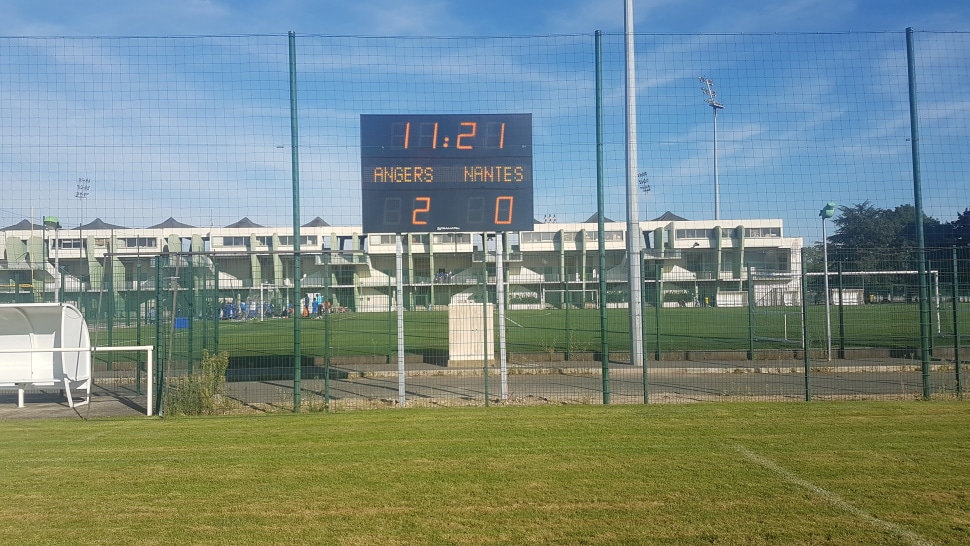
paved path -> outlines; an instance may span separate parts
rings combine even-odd
[[[650,400],[658,402],[745,399],[804,399],[804,363],[800,361],[758,361],[733,360],[648,362]],[[921,391],[920,362],[908,359],[812,361],[813,396],[820,398],[899,396],[917,396]],[[85,419],[111,417],[146,418],[146,395],[135,393],[130,381],[98,378],[90,404],[71,408],[56,390],[27,392],[25,408],[18,408],[16,390],[0,390],[0,420],[51,418]],[[594,361],[573,361],[510,365],[507,386],[510,398],[598,403],[602,401],[602,363]],[[483,403],[487,389],[490,400],[499,398],[502,387],[498,371],[494,367],[486,386],[482,367],[446,368],[424,363],[408,363],[405,367],[405,389],[408,406],[424,403]],[[303,380],[304,400],[323,400],[326,387],[333,401],[374,401],[394,406],[399,398],[399,373],[395,363],[332,368],[329,385],[324,381],[321,367],[305,375]],[[228,394],[246,405],[268,404],[282,409],[292,406],[292,379],[227,382]],[[627,363],[610,363],[611,391],[614,403],[633,403],[642,399],[643,381],[641,370]],[[943,364],[935,363],[931,378],[936,393],[942,388],[952,392],[953,372],[939,368]]]

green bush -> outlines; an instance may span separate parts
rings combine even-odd
[[[213,354],[205,350],[198,370],[195,373],[174,378],[169,383],[165,392],[165,415],[210,415],[221,413],[226,409],[225,386],[225,375],[228,364],[228,353]]]

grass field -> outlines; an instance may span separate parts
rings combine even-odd
[[[6,469],[0,495],[0,542],[40,544],[94,543],[105,544],[239,543],[438,544],[966,544],[970,542],[970,406],[961,402],[795,403],[670,406],[581,406],[420,410],[196,419],[75,421],[60,420],[0,422],[0,465]]]
[[[600,347],[600,318],[597,309],[545,309],[534,311],[510,311],[507,316],[507,344],[509,353],[529,353],[576,351],[598,351]],[[746,351],[749,343],[748,308],[666,308],[661,310],[660,343],[663,351]],[[302,354],[321,355],[326,344],[329,329],[331,355],[389,354],[396,352],[396,315],[392,313],[345,313],[302,322]],[[881,305],[847,306],[843,311],[846,346],[897,349],[919,348],[918,307],[911,304]],[[269,319],[265,321],[223,322],[218,326],[219,349],[233,355],[266,354],[292,354],[293,325],[291,320]],[[756,308],[752,316],[756,349],[792,349],[800,347],[802,334],[800,308]],[[445,311],[405,313],[405,351],[421,354],[444,354],[448,347],[448,319]],[[164,335],[174,334],[175,352],[185,351],[188,346],[213,348],[216,330],[214,323],[195,321],[192,330],[168,330]],[[608,316],[608,343],[612,351],[629,351],[629,317],[627,309],[610,309]],[[809,310],[809,335],[813,348],[825,346],[824,306],[811,306]],[[937,346],[952,347],[952,310],[940,309],[941,335],[933,340]],[[657,335],[656,318],[651,308],[644,317],[648,350],[655,351]],[[111,344],[136,344],[135,328],[115,326]],[[970,305],[963,304],[960,317],[962,333],[970,332]],[[153,342],[155,326],[143,325],[141,342]],[[840,329],[837,309],[833,309],[833,343],[837,346]],[[92,332],[94,344],[107,345],[107,333],[103,329]]]

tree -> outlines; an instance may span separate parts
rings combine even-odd
[[[947,246],[970,247],[970,207],[957,215],[957,219],[949,223],[949,231],[947,239]]]
[[[860,204],[840,207],[840,215],[833,220],[837,232],[829,238],[830,248],[836,258],[845,261],[848,269],[873,271],[886,270],[916,269],[916,251],[918,247],[916,229],[916,209],[911,205],[901,205],[892,210],[874,207],[868,200]],[[940,246],[944,240],[945,226],[932,217],[924,216],[924,241],[926,246]]]

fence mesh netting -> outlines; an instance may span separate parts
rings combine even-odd
[[[180,412],[510,403],[614,403],[952,396],[962,393],[961,346],[970,327],[970,205],[966,192],[970,122],[963,85],[970,75],[970,34],[885,32],[833,34],[635,35],[635,71],[625,66],[624,35],[612,34],[517,37],[359,37],[304,35],[95,38],[0,38],[0,303],[71,302],[83,311],[96,346],[155,345],[151,374],[139,352],[95,354],[96,388],[143,404],[147,383],[155,382],[160,411]],[[635,89],[636,165],[627,165],[627,89]],[[362,127],[370,120],[387,121],[386,141],[374,145]],[[531,135],[513,154],[519,127],[526,118]],[[374,222],[402,228],[374,231]]]

